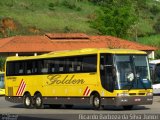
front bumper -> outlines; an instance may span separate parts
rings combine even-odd
[[[129,105],[146,105],[154,103],[153,102],[153,96],[120,96],[122,97],[108,98],[103,98],[101,99],[102,103],[102,105],[114,105],[118,106]]]

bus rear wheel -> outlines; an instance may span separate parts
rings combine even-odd
[[[98,94],[94,94],[90,96],[92,97],[90,98],[92,106],[94,107],[92,108],[96,110],[100,109],[101,105],[101,100],[99,95]]]
[[[39,93],[37,93],[34,97],[34,104],[35,108],[39,109],[43,108],[43,102],[42,95]]]
[[[31,108],[32,104],[32,98],[30,94],[28,93],[26,94],[24,94],[23,99],[23,103],[26,109],[27,108]]]

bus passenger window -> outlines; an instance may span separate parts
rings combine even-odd
[[[16,74],[24,74],[24,62],[16,62],[15,66],[16,72],[15,70]]]
[[[75,71],[78,72],[82,72],[82,57],[77,57],[75,61],[76,61],[75,64]]]
[[[68,61],[68,66],[67,64],[68,70],[69,73],[75,72],[75,60],[72,58],[71,57]]]
[[[156,67],[155,72],[155,78],[154,83],[160,83],[160,65],[159,63]]]
[[[48,67],[47,60],[41,60],[40,62],[39,60],[40,69],[40,73],[48,73],[48,69],[47,65]]]
[[[96,66],[97,60],[96,59],[96,55],[91,55],[93,56],[84,56],[83,61],[83,72],[96,72]]]
[[[59,72],[64,72],[65,70],[65,61],[64,60],[60,60],[59,63]]]
[[[55,71],[55,66],[52,62],[50,65],[49,63],[50,71],[49,69],[50,73],[54,73]]]
[[[27,67],[25,68],[27,68],[26,72],[28,72],[25,74],[31,74],[32,72],[33,67],[32,62],[33,61],[27,61]]]

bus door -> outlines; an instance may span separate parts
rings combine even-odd
[[[110,92],[113,92],[114,88],[114,81],[115,83],[114,79],[115,74],[114,76],[114,74],[115,70],[114,72],[113,59],[113,55],[111,54],[101,54],[100,57],[100,69],[101,83],[103,88]]]

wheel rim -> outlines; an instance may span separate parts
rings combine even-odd
[[[29,106],[31,102],[29,96],[28,98],[27,96],[25,101],[27,106]]]
[[[100,101],[98,97],[95,97],[94,101],[94,105],[97,107],[99,107]]]
[[[41,105],[41,99],[42,98],[38,97],[36,99],[36,105],[39,106]]]

